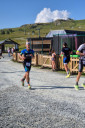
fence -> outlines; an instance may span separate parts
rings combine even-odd
[[[72,73],[76,72],[77,73],[78,72],[79,62],[79,58],[71,58],[70,61],[70,70]],[[83,71],[85,74],[85,68],[84,66]]]
[[[40,66],[52,68],[51,61],[51,56],[50,55],[36,54],[35,54],[33,59],[32,60],[32,64],[37,66],[40,65]],[[79,61],[79,57],[77,56],[72,55],[70,59],[70,61],[68,65],[70,69],[71,73],[77,73],[78,71]],[[63,57],[64,56],[58,57],[60,56],[56,55],[56,69],[59,70],[64,70]],[[19,57],[19,53],[13,53],[13,59],[19,62],[23,62],[22,61]],[[83,72],[85,72],[85,68],[84,67]]]

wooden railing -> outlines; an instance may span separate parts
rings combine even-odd
[[[43,62],[42,66],[44,67],[48,67],[52,68],[51,60],[51,56],[49,56],[43,55]]]
[[[70,61],[70,71],[72,72],[76,72],[77,74],[78,70],[79,62],[79,58],[71,58]]]
[[[33,59],[32,60],[32,64],[37,66],[40,65],[40,66],[52,68],[51,60],[51,56],[50,55],[36,54],[35,54]],[[71,56],[70,61],[68,65],[70,69],[71,73],[75,73],[73,72],[77,73],[78,71],[79,62],[79,58],[77,56],[76,58],[72,57]],[[64,70],[63,57],[64,56],[58,57],[60,56],[56,55],[56,69],[59,70]],[[13,59],[19,62],[23,62],[22,61],[19,57],[19,53],[14,53],[13,55]],[[83,72],[85,72],[85,68],[84,67]]]
[[[17,59],[17,53],[13,53],[13,60],[16,61]]]

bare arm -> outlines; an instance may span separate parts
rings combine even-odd
[[[62,52],[61,52],[60,56],[63,55],[65,54]]]
[[[20,54],[19,53],[19,57],[22,61],[23,60],[26,58]]]
[[[71,54],[73,54],[72,50],[70,53]]]
[[[84,56],[85,54],[85,53],[82,53],[78,51],[79,52],[76,52],[77,55]]]
[[[29,55],[33,58],[34,58],[34,55],[32,54]]]

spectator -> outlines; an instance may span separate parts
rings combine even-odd
[[[55,71],[56,67],[56,62],[55,64],[56,58],[56,54],[54,50],[52,50],[52,59],[51,57],[52,63],[52,71]]]
[[[10,58],[10,53],[11,51],[9,47],[8,51],[8,55]]]
[[[14,50],[14,48],[11,49],[11,53],[13,56]]]

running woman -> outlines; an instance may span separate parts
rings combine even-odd
[[[78,74],[76,80],[76,84],[74,86],[76,90],[80,90],[79,89],[78,83],[82,73],[83,67],[84,65],[85,67],[85,43],[81,45],[80,45],[78,49],[77,50],[76,54],[79,55],[80,55],[79,64],[79,69]],[[85,80],[84,83],[82,85],[85,89]]]
[[[63,59],[64,67],[67,74],[66,78],[70,77],[70,69],[68,68],[68,64],[70,60],[71,49],[69,48],[68,47],[66,42],[64,42],[62,50],[60,55],[62,55],[63,53],[64,58]]]
[[[30,42],[26,41],[26,49],[23,49],[20,54],[19,56],[23,61],[24,68],[25,70],[25,74],[21,80],[22,84],[23,87],[24,85],[24,80],[26,79],[28,86],[29,89],[31,89],[30,83],[29,74],[31,67],[31,61],[33,56],[34,58],[34,52],[31,48],[30,50]],[[22,57],[22,55],[23,55],[23,56]]]

